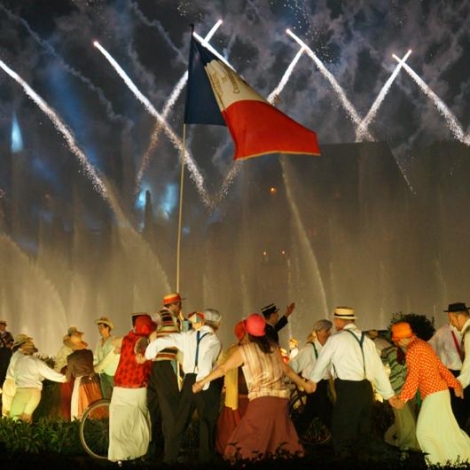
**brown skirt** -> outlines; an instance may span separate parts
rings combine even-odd
[[[304,452],[296,431],[288,413],[288,399],[275,397],[261,397],[250,401],[245,414],[239,424],[229,438],[224,454],[224,458],[232,461],[237,460],[282,457],[302,456]]]
[[[75,378],[75,381],[79,381],[78,395],[72,394],[72,402],[71,411],[72,419],[76,418],[81,419],[83,413],[90,404],[102,398],[102,395],[98,375],[90,377],[87,376]],[[73,403],[74,399],[77,402]]]

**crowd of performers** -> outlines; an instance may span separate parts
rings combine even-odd
[[[391,323],[390,343],[358,328],[355,311],[349,307],[336,307],[330,319],[316,320],[305,345],[299,349],[293,340],[290,360],[280,349],[278,333],[296,307],[291,303],[282,317],[273,303],[234,325],[235,343],[223,351],[218,335],[222,317],[218,310],[210,309],[183,316],[181,294],[171,293],[163,297],[163,308],[156,314],[137,313],[132,315],[132,329],[123,337],[113,337],[113,324],[107,316],[96,319],[100,340],[93,352],[83,340],[83,331],[70,327],[51,369],[38,355],[32,338],[22,333],[14,337],[6,330],[7,323],[0,320],[0,379],[2,384],[2,413],[4,417],[32,422],[33,412],[40,403],[43,379],[57,382],[57,404],[50,413],[64,420],[80,419],[88,405],[101,397],[111,398],[108,459],[115,462],[142,457],[154,458],[162,445],[166,464],[178,461],[182,439],[196,411],[199,429],[199,461],[209,462],[221,455],[227,461],[304,455],[303,440],[315,417],[329,429],[334,453],[340,459],[351,459],[370,452],[373,439],[372,412],[377,395],[392,406],[395,421],[384,440],[402,449],[422,451],[428,465],[470,462],[470,439],[465,431],[470,413],[470,314],[465,302],[452,303],[446,310],[449,322],[437,331],[429,341],[419,338],[409,321]],[[294,426],[289,414],[289,401],[292,385],[307,393],[305,411]]]

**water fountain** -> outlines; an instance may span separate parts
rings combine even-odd
[[[384,328],[393,312],[400,310],[432,315],[452,301],[466,300],[470,250],[466,247],[470,224],[464,217],[468,204],[469,142],[461,124],[405,63],[409,55],[404,55],[368,112],[362,118],[330,71],[306,44],[292,33],[300,48],[270,98],[279,97],[298,63],[308,55],[333,90],[355,129],[357,143],[322,145],[322,157],[264,157],[240,164],[227,164],[225,171],[214,170],[202,161],[230,146],[212,129],[200,140],[208,140],[190,166],[192,182],[185,187],[181,291],[186,298],[184,311],[215,307],[225,315],[221,334],[225,344],[233,342],[232,325],[242,317],[274,301],[282,310],[290,301],[297,301],[297,311],[291,318],[289,329],[280,336],[285,346],[288,334],[303,342],[314,320],[327,316],[337,303],[355,306],[364,328]],[[159,121],[142,160],[132,159],[137,134],[112,127],[121,146],[113,154],[121,176],[119,181],[107,175],[115,188],[92,165],[56,112],[49,112],[46,103],[37,98],[35,103],[52,119],[81,165],[73,175],[61,174],[75,190],[66,210],[52,199],[41,201],[35,217],[23,209],[34,176],[22,171],[34,152],[30,150],[16,155],[4,145],[10,164],[2,183],[7,192],[0,191],[0,244],[1,316],[8,319],[11,331],[33,334],[42,353],[55,354],[67,327],[73,324],[84,330],[91,345],[99,338],[93,320],[103,314],[112,317],[119,335],[129,329],[131,311],[157,311],[162,295],[175,287],[176,212],[161,209],[163,188],[177,180],[181,140],[167,123],[184,83],[184,76],[169,96],[161,114],[134,84],[132,90],[151,117]],[[409,149],[409,163],[404,176],[387,143],[362,141],[377,140],[371,124],[401,68],[409,74],[439,109],[459,143],[450,142]],[[147,159],[169,153],[168,161],[145,182],[144,173],[154,164]],[[143,209],[135,204],[135,186],[149,189]],[[122,69],[121,76],[130,87],[130,80]],[[34,90],[19,82],[31,97]]]

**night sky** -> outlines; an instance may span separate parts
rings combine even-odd
[[[344,97],[361,119],[365,117],[397,64],[392,55],[402,57],[411,49],[407,63],[442,102],[448,112],[446,117],[403,68],[396,77],[370,125],[367,140],[386,141],[405,172],[409,149],[415,145],[427,145],[437,140],[459,141],[468,144],[470,81],[470,5],[464,1],[273,1],[75,0],[2,0],[0,4],[0,59],[40,95],[72,133],[76,143],[94,169],[112,180],[129,171],[137,173],[147,151],[148,159],[135,190],[151,189],[162,211],[173,211],[178,173],[177,151],[165,135],[149,150],[155,121],[93,44],[95,39],[111,54],[157,111],[161,113],[176,84],[186,70],[190,24],[204,37],[220,18],[223,22],[210,42],[256,90],[266,97],[276,88],[300,47],[286,32],[287,27],[307,44],[345,93]],[[70,151],[62,135],[12,78],[0,69],[0,146],[2,155],[16,148],[27,149],[30,156],[29,175],[43,191],[67,198],[70,174],[84,171],[84,167]],[[356,142],[358,125],[331,84],[308,55],[303,54],[277,100],[277,106],[293,118],[317,132],[320,144]],[[191,126],[186,140],[209,191],[216,192],[232,167],[233,148],[227,128]],[[183,90],[166,118],[177,137],[182,134]],[[7,192],[8,187],[0,161],[0,187]]]

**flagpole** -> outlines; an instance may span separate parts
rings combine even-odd
[[[176,274],[176,291],[179,292],[180,290],[180,276],[181,254],[181,247],[182,225],[182,219],[183,197],[184,179],[184,175],[186,152],[186,123],[183,126],[183,133],[181,155],[181,167],[180,182],[179,205],[178,227],[177,244]]]

